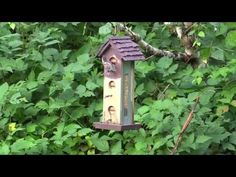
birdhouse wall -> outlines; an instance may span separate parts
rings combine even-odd
[[[116,72],[112,73],[108,73],[104,67],[104,76],[107,77],[115,79],[117,78],[121,78],[122,76],[121,77],[122,71],[122,62],[120,54],[114,49],[111,47],[105,51],[103,56],[102,56],[105,61],[109,62],[109,61],[112,57],[116,57],[117,59],[116,68]]]
[[[103,104],[103,116],[101,121],[103,122],[124,125],[130,125],[134,123],[134,101],[133,103],[134,97],[133,93],[134,91],[134,61],[123,61],[120,57],[119,53],[118,53],[110,47],[109,49],[104,52],[103,59],[107,62],[109,62],[110,58],[114,57],[117,59],[116,68],[116,72],[107,72],[104,66],[104,81]],[[114,86],[110,87],[110,83],[114,83]]]
[[[110,58],[115,57],[117,60],[116,67],[116,72],[107,72],[106,68],[104,66],[104,76],[103,105],[103,113],[102,122],[117,124],[121,124],[122,102],[121,91],[122,93],[122,61],[116,51],[111,48],[110,48],[104,53],[103,57],[107,63],[108,61],[109,63]]]
[[[104,79],[103,106],[103,118],[102,122],[112,123],[115,124],[121,124],[121,120],[122,114],[121,116],[122,110],[121,111],[122,106],[121,89],[122,82],[122,78],[113,79],[105,77]],[[114,85],[114,87],[112,86],[111,88],[111,83],[115,84]]]

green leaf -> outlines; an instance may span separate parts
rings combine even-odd
[[[208,136],[203,135],[199,135],[198,137],[197,135],[196,142],[197,143],[204,143],[213,138]]]
[[[44,84],[50,79],[52,75],[51,71],[45,71],[41,72],[38,76],[37,80],[38,80],[40,84]]]
[[[57,129],[58,130],[54,131],[54,136],[52,138],[56,144],[61,145],[63,144],[63,140],[60,138],[62,138],[62,134],[65,126],[65,122],[62,122],[58,124]]]
[[[138,111],[139,114],[142,115],[146,113],[150,110],[150,107],[148,106],[143,106],[139,108]]]
[[[99,30],[99,34],[103,36],[110,34],[112,31],[112,27],[111,23],[106,23],[106,24],[100,27]]]
[[[216,110],[216,115],[218,115],[218,116],[223,114],[229,111],[229,106],[227,105],[223,105],[225,106],[218,106]]]
[[[236,27],[236,23],[234,22],[225,22],[224,24],[230,29],[235,29]]]
[[[83,96],[86,97],[94,96],[96,95],[92,92],[87,90],[84,94]]]
[[[201,30],[198,34],[199,37],[204,38],[205,37],[205,33],[202,31]]]
[[[222,81],[220,79],[210,78],[207,80],[207,84],[211,86],[215,86],[216,85],[220,83],[218,82]]]
[[[148,105],[153,105],[151,104],[155,101],[150,97],[148,97],[144,99],[142,103]]]
[[[21,101],[19,99],[21,96],[22,95],[18,92],[19,93],[15,93],[10,99],[10,103],[13,104],[19,104]]]
[[[168,99],[172,99],[176,97],[177,95],[177,91],[173,89],[168,89],[165,93],[165,97]]]
[[[142,128],[140,128],[139,130],[140,136],[141,134],[144,138],[146,135],[146,133],[144,129]]]
[[[85,53],[89,53],[92,47],[90,44],[86,44],[84,45],[78,50],[78,54],[80,54],[80,55]]]
[[[230,104],[235,107],[236,107],[236,100],[232,100],[232,102]]]
[[[202,81],[202,77],[198,77],[196,78],[196,82],[199,86],[200,85]]]
[[[86,87],[84,85],[80,85],[76,88],[76,92],[75,93],[79,94],[80,97],[83,97],[86,91]]]
[[[72,123],[70,124],[66,126],[65,125],[64,131],[70,133],[68,134],[72,134],[76,132],[77,132],[78,129],[81,128],[78,124]]]
[[[35,73],[33,69],[28,76],[28,80],[30,81],[34,81],[35,79]]]
[[[109,150],[109,146],[108,141],[97,137],[92,136],[94,137],[91,137],[91,140],[92,142],[98,149],[99,150],[103,152],[105,152]]]
[[[39,51],[35,50],[33,50],[31,56],[31,60],[36,61],[42,61],[43,57],[41,53]]]
[[[159,60],[157,64],[157,66],[163,69],[166,69],[172,64],[173,60],[172,58],[167,57],[163,57],[160,59]]]
[[[115,155],[118,154],[120,154],[122,151],[122,145],[121,141],[119,141],[115,143],[111,148],[111,153]]]
[[[79,64],[83,65],[88,63],[90,59],[90,58],[88,53],[84,53],[84,54],[78,56],[77,58],[78,64]],[[78,67],[78,66],[77,65],[77,67]]]
[[[34,146],[35,144],[30,141],[26,140],[23,138],[16,140],[11,146],[11,152],[15,153],[23,151],[24,153],[23,149],[24,150],[28,149]]]
[[[192,146],[194,143],[194,133],[191,133],[186,139],[184,142],[185,146],[192,147],[194,146]]]
[[[43,59],[43,60],[40,64],[41,66],[49,70],[51,70],[53,66],[53,63],[48,61],[47,59]],[[49,72],[48,70],[47,72]]]
[[[99,86],[90,80],[88,80],[86,84],[87,89],[91,90],[92,91],[98,87],[99,87]]]
[[[136,87],[135,91],[137,95],[141,95],[145,92],[144,88],[144,84],[143,83],[139,85],[137,86],[139,87]]]
[[[58,99],[56,100],[50,100],[49,103],[49,110],[50,108],[49,112],[51,112],[56,109],[59,109],[66,106],[65,101],[66,100]]]
[[[214,50],[211,55],[212,57],[218,60],[224,61],[224,51],[222,50]]]
[[[60,43],[61,42],[57,40],[53,40],[51,41],[50,41],[44,44],[44,46],[50,46],[51,45]]]
[[[192,92],[194,93],[190,93],[188,96],[188,100],[190,101],[194,101],[199,95],[199,92]]]
[[[216,33],[217,36],[224,34],[228,31],[228,29],[227,25],[226,25],[222,23],[221,22],[219,29]]]
[[[43,110],[47,110],[49,106],[48,105],[46,102],[41,100],[42,101],[40,101],[35,105],[38,109],[39,108]]]
[[[178,69],[178,64],[176,64],[172,65],[168,70],[168,73],[171,74],[172,74],[176,73],[177,67]]]
[[[106,135],[104,135],[99,139],[103,140],[107,140],[106,141],[113,139],[112,138]]]
[[[211,48],[204,48],[200,50],[200,56],[202,60],[208,60],[209,56],[210,58],[211,52]]]
[[[146,150],[147,148],[147,144],[144,142],[138,142],[135,144],[135,148],[138,150]]]
[[[2,143],[1,145],[0,143],[0,155],[8,155],[10,152],[9,144],[8,146],[6,143]]]
[[[10,47],[15,48],[20,46],[23,45],[23,42],[19,40],[12,40],[14,41],[10,41],[8,44]]]
[[[5,82],[5,83],[0,86],[0,101],[1,103],[3,99],[7,92],[9,87],[8,83]]]
[[[152,71],[156,68],[155,64],[152,62],[153,63],[145,62],[138,61],[136,62],[135,63],[135,67],[138,72],[142,73],[143,76],[148,73]]]
[[[44,125],[52,125],[53,122],[59,119],[58,118],[57,116],[45,116],[41,118],[40,123],[39,125],[43,124]]]
[[[203,105],[207,105],[210,101],[210,100],[215,93],[215,92],[214,88],[208,88],[204,90],[203,90],[201,94],[200,92],[200,103]]]
[[[144,38],[146,37],[147,31],[143,25],[137,25],[133,30],[133,31],[141,36],[141,38],[145,39]]]
[[[161,139],[157,139],[159,140],[154,144],[153,149],[154,150],[158,149],[166,143],[168,141],[164,138],[159,138]]]
[[[78,131],[78,136],[85,136],[90,133],[94,131],[93,130],[89,128],[83,128]]]
[[[150,112],[151,119],[152,118],[156,121],[162,121],[164,116],[164,114],[161,110],[161,113],[160,111],[156,109],[151,109]]]
[[[232,30],[234,31],[230,31],[227,35],[225,39],[226,46],[231,47],[229,48],[236,47],[236,30]]]
[[[37,126],[37,124],[31,123],[27,125],[26,129],[28,133],[31,133],[35,131]]]
[[[95,154],[95,150],[93,149],[91,149],[87,151],[87,155],[94,155]]]
[[[9,23],[10,28],[13,30],[15,30],[16,24],[14,23]]]
[[[223,149],[227,149],[233,151],[235,151],[235,146],[234,146],[230,143],[224,143],[223,145]]]
[[[236,145],[236,132],[234,132],[230,135],[229,140],[229,142],[235,145]]]
[[[8,118],[4,118],[0,119],[0,129],[4,129],[9,120]]]
[[[55,60],[55,57],[59,54],[57,49],[53,48],[46,48],[43,52],[44,59],[52,60],[54,58]]]
[[[61,53],[62,59],[64,59],[68,58],[68,56],[71,52],[71,50],[63,50]]]

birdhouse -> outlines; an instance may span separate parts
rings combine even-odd
[[[101,47],[97,55],[101,59],[104,66],[104,80],[103,103],[103,114],[102,118],[100,122],[95,122],[94,127],[98,129],[114,130],[119,131],[134,129],[139,129],[141,126],[141,124],[135,124],[134,121],[134,61],[140,60],[144,60],[145,58],[143,54],[140,50],[138,45],[132,41],[130,37],[112,37],[103,45]]]

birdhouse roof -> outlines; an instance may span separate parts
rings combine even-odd
[[[122,36],[124,37],[113,37],[109,38],[109,39],[106,43],[102,45],[97,55],[98,57],[102,57],[102,56],[106,50],[107,50],[111,47],[117,51],[120,55],[122,60],[127,61],[144,60],[145,58],[138,45],[134,42],[133,42],[131,38],[127,36]]]

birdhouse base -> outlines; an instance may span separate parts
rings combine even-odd
[[[121,131],[128,130],[137,130],[141,128],[141,124],[137,124],[125,125],[114,124],[108,123],[96,122],[93,124],[96,129],[111,130]]]

